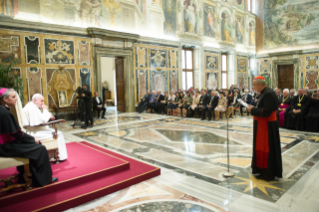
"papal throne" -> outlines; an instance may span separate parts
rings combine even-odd
[[[56,125],[58,123],[65,123],[65,119],[56,120],[43,124],[36,126],[28,126],[24,125],[25,121],[24,120],[25,118],[22,109],[21,101],[18,100],[15,107],[10,107],[10,112],[14,117],[19,124],[21,130],[27,133],[30,132],[35,131],[38,127],[51,125],[54,130],[52,134],[52,138],[41,140],[42,145],[44,145],[48,151],[49,156],[53,155],[55,159],[55,163],[59,163],[58,139],[58,135]],[[0,170],[7,168],[19,166],[24,165],[24,170],[25,172],[23,176],[26,182],[21,184],[13,184],[11,180],[18,176],[15,175],[5,179],[0,179],[0,182],[5,182],[5,188],[1,189],[0,192],[5,192],[13,189],[20,188],[24,188],[24,190],[31,190],[32,180],[28,178],[31,176],[29,165],[29,159],[25,158],[5,158],[0,158]]]

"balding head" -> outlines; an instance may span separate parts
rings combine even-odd
[[[39,108],[43,108],[42,107],[44,103],[44,97],[40,94],[36,93],[38,94],[34,94],[32,98],[32,102]]]

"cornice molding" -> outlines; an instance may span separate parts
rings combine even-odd
[[[140,35],[136,34],[121,32],[109,30],[97,28],[87,28],[87,30],[88,34],[92,37],[100,37],[104,39],[104,38],[123,39],[128,41],[132,41],[133,42],[139,39]]]
[[[29,30],[35,30],[39,31],[40,30],[46,32],[62,34],[63,34],[83,35],[88,36],[87,29],[85,28],[76,27],[60,25],[45,23],[35,22],[20,20],[4,17],[0,17],[0,27],[5,27],[13,29],[22,30],[24,29]]]

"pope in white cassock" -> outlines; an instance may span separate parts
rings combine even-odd
[[[28,121],[29,126],[36,126],[45,123],[47,123],[50,119],[53,120],[56,118],[48,111],[48,107],[44,104],[44,97],[40,94],[34,94],[31,101],[23,108],[23,112],[24,112]],[[31,132],[29,132],[29,133],[36,138],[41,141],[42,140],[52,138],[52,134],[55,130],[51,128],[48,126],[40,126],[42,127],[37,127],[35,130],[33,127]],[[62,132],[58,130],[58,141],[59,155],[60,161],[62,161],[66,160],[68,156],[64,137]],[[42,108],[43,112],[41,110]]]

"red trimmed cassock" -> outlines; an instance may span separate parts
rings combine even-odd
[[[260,96],[258,100],[257,107],[251,109],[251,113],[254,117],[253,132],[253,153],[252,162],[251,166],[253,174],[260,174],[267,180],[273,180],[277,177],[282,178],[282,165],[281,150],[278,121],[277,121],[278,99],[274,91],[267,86],[265,89],[261,91]]]

